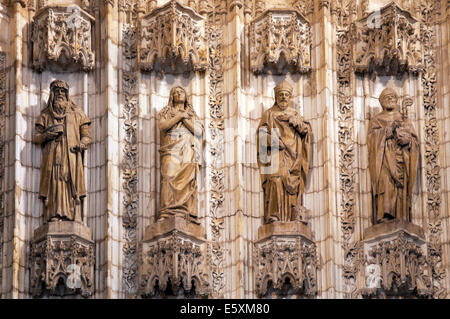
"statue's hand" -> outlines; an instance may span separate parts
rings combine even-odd
[[[410,133],[407,129],[403,127],[399,127],[396,131],[397,138],[400,145],[403,146],[407,145],[410,143],[411,139],[411,135]]]
[[[390,139],[393,138],[393,127],[391,126],[387,126],[385,129],[385,133],[386,139]]]
[[[44,133],[45,135],[45,139],[47,140],[51,140],[56,139],[59,135],[60,137],[60,133],[51,131],[48,131]]]

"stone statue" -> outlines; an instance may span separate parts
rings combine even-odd
[[[390,88],[385,88],[379,98],[383,111],[376,115],[369,123],[368,137],[369,167],[371,179],[373,206],[373,223],[377,224],[387,220],[396,218],[411,221],[411,199],[412,189],[417,176],[419,152],[418,137],[407,115],[407,107],[412,104],[411,98],[405,99],[401,114],[399,109],[397,92]]]
[[[43,146],[43,152],[39,190],[39,196],[44,202],[44,222],[55,220],[83,221],[81,201],[86,195],[83,166],[83,153],[91,142],[89,127],[91,122],[84,112],[69,99],[69,86],[65,81],[55,80],[50,85],[50,94],[46,108],[41,113],[35,126],[34,142]]]
[[[204,132],[203,126],[196,114],[191,104],[188,102],[186,92],[182,87],[177,86],[171,89],[168,105],[161,110],[159,114],[160,138],[161,178],[161,201],[158,219],[163,219],[172,216],[180,216],[197,224],[197,179],[201,162],[201,148],[203,144]]]
[[[277,221],[286,222],[299,220],[305,223],[305,209],[302,205],[302,198],[309,169],[311,142],[312,133],[310,124],[291,106],[292,87],[286,82],[281,82],[275,89],[275,104],[263,114],[257,130],[258,148],[258,162],[264,195],[264,222],[269,223]]]

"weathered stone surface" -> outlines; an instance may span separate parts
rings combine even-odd
[[[73,295],[80,295],[83,297],[89,297],[93,295],[95,287],[94,284],[94,243],[92,239],[92,232],[88,227],[80,223],[72,221],[54,221],[46,224],[35,230],[34,237],[31,247],[31,292],[34,297],[45,297],[54,296],[65,297]]]

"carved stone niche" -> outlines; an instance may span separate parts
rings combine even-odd
[[[305,73],[311,71],[311,45],[312,37],[310,24],[304,16],[296,10],[284,9],[270,9],[265,11],[250,23],[250,70],[256,74],[268,72],[267,67],[272,68],[277,73],[281,74],[286,68],[290,68],[290,72]]]
[[[360,289],[360,294],[364,298],[432,298],[432,269],[427,257],[427,246],[425,240],[425,236],[422,228],[407,221],[394,219],[368,228],[364,232],[364,256],[366,265],[364,270],[365,282],[365,288]]]
[[[179,216],[172,216],[147,227],[144,238],[141,243],[139,279],[140,295],[145,298],[174,298],[178,297],[201,298],[206,298],[210,294],[209,275],[206,254],[207,246],[205,242],[205,231],[202,226],[192,223]]]
[[[254,260],[256,279],[256,293],[259,298],[313,298],[317,293],[317,270],[319,266],[316,250],[316,246],[312,239],[311,231],[303,222],[274,222],[260,227],[258,231],[258,239],[255,243],[254,252]]]
[[[66,71],[73,71],[78,70],[89,71],[94,68],[95,58],[92,48],[92,26],[95,20],[91,15],[73,3],[72,5],[47,6],[39,9],[33,19],[31,30],[32,67],[37,71],[41,72],[47,68]]]
[[[94,291],[94,243],[92,240],[92,232],[88,227],[80,223],[72,221],[52,221],[35,230],[31,248],[31,293],[33,297],[47,298],[51,296],[56,297],[81,296],[86,298],[93,295]]]
[[[198,14],[192,9],[172,0],[163,6],[155,9],[141,19],[139,28],[140,38],[138,46],[138,59],[139,65],[142,71],[154,71],[160,73],[188,73],[192,71],[206,71],[208,64],[208,60],[205,33],[205,22],[203,17]]]
[[[370,73],[375,72],[380,75],[399,75],[405,72],[417,73],[423,69],[423,55],[420,37],[420,24],[409,12],[402,9],[394,1],[379,10],[371,13],[353,24],[353,32],[355,37],[354,52],[353,51],[355,72],[360,73]]]

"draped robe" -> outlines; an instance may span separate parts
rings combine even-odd
[[[392,120],[384,112],[380,112],[369,123],[368,137],[369,167],[371,181],[374,215],[373,213],[374,223],[380,222],[384,217],[391,218],[397,218],[411,221],[411,199],[413,188],[417,175],[419,151],[418,138],[409,119],[402,119],[400,112],[395,112]],[[403,146],[399,144],[395,128],[392,136],[388,135],[389,127],[393,127],[394,121],[403,122],[402,126],[406,128],[411,136],[409,144]]]
[[[73,102],[69,101],[65,114],[61,116],[54,112],[52,106],[46,107],[42,112],[35,125],[34,141],[43,146],[43,155],[41,165],[41,172],[39,188],[39,197],[44,200],[44,220],[48,221],[55,217],[64,219],[75,220],[75,215],[76,209],[82,209],[79,205],[79,200],[86,196],[86,188],[84,179],[83,160],[81,152],[74,152],[70,150],[79,146],[81,142],[86,145],[90,144],[91,140],[89,129],[91,122],[82,110],[76,106]],[[45,132],[55,125],[64,125],[64,131],[62,135],[52,140],[45,140]]]
[[[189,216],[194,219],[198,216],[197,207],[197,178],[199,171],[201,159],[199,154],[202,142],[200,141],[203,136],[203,127],[193,109],[189,107],[185,110],[189,115],[189,120],[194,128],[196,124],[196,129],[201,128],[195,135],[180,121],[167,131],[160,130],[160,141],[161,179],[161,200],[158,218],[166,217],[173,215]],[[160,123],[163,121],[168,121],[176,116],[177,110],[172,106],[167,106],[160,111],[159,118]]]
[[[293,208],[301,204],[301,194],[303,194],[309,170],[311,135],[311,128],[309,123],[303,120],[301,116],[292,108],[282,110],[276,103],[273,107],[264,112],[259,124],[257,133],[258,147],[258,163],[260,170],[260,174],[264,196],[264,220],[266,224],[272,220],[287,222],[293,220]],[[298,126],[289,124],[289,118],[293,118],[297,120]],[[301,134],[301,128],[306,126],[307,134]]]

